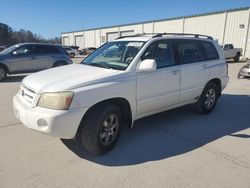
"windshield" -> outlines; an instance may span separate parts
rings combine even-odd
[[[7,48],[4,50],[0,52],[0,55],[4,55],[8,54],[18,47],[18,45],[12,45],[14,46],[9,46],[11,47]]]
[[[109,42],[102,46],[82,61],[81,64],[85,64],[93,66],[101,67],[105,68],[121,70],[126,70],[126,69],[132,61],[144,44],[146,42],[130,41],[118,41],[114,42]]]

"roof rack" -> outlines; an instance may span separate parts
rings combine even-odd
[[[141,36],[152,35],[152,38],[155,38],[169,35],[180,36],[192,36],[196,38],[206,38],[212,40],[213,40],[213,37],[205,35],[196,34],[186,33],[144,33],[142,34],[138,34],[126,36],[121,36],[116,39],[119,39],[129,37],[136,37]]]
[[[120,39],[128,37],[134,37],[143,36],[152,35],[152,38],[155,34],[156,35],[161,33],[141,33],[143,34],[138,33],[137,34],[125,36],[121,36],[115,39]]]
[[[160,33],[153,36],[153,38],[155,38],[160,37],[168,35],[184,36],[192,36],[196,38],[206,38],[212,40],[213,40],[213,37],[205,35],[198,34],[184,33]]]

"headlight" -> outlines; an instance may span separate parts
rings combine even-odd
[[[40,107],[57,110],[67,110],[69,107],[72,101],[73,97],[73,92],[59,92],[57,93],[43,93],[39,100],[38,105]]]

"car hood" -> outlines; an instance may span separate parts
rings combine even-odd
[[[93,84],[102,82],[105,79],[123,72],[123,71],[101,68],[87,65],[77,64],[71,64],[73,65],[68,65],[60,67],[50,69],[29,75],[23,79],[22,84],[28,88],[35,91],[36,93],[49,92],[57,92],[74,89]]]

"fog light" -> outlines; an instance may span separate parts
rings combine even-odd
[[[40,119],[37,121],[37,125],[40,126],[47,126],[48,125],[46,121],[47,120],[41,119]]]

